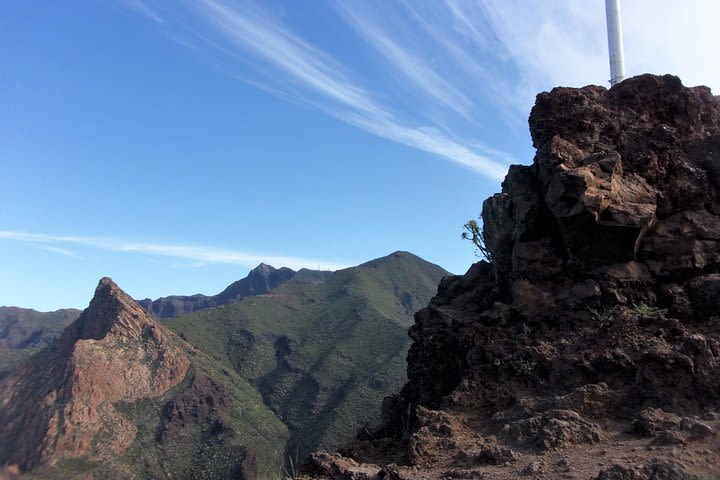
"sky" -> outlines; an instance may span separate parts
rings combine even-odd
[[[526,122],[536,94],[558,86],[608,85],[609,72],[603,0],[267,0],[249,1],[211,0],[26,0],[0,4],[0,303],[45,311],[68,307],[85,308],[100,277],[110,276],[134,298],[201,293],[214,295],[261,262],[294,268],[339,269],[405,249],[460,275],[476,260],[472,245],[459,239],[463,223],[478,216],[483,200],[497,191],[510,163],[530,164],[534,155]],[[707,85],[720,94],[720,1],[623,0],[621,5],[627,75],[674,73],[688,86]]]

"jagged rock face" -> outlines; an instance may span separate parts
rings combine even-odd
[[[512,166],[499,193],[483,202],[484,241],[493,261],[474,264],[464,276],[445,277],[429,306],[416,313],[408,362],[408,382],[399,395],[385,400],[382,422],[344,452],[372,463],[404,462],[427,470],[401,470],[397,478],[484,477],[486,473],[494,478],[557,478],[571,471],[578,478],[696,478],[689,474],[720,476],[720,446],[716,440],[720,417],[720,194],[720,103],[706,87],[685,88],[677,77],[644,75],[626,80],[608,90],[602,87],[560,88],[539,95],[529,119],[536,155],[531,166]],[[498,458],[506,458],[518,465],[488,470]],[[631,461],[625,453],[630,444],[636,453]],[[656,460],[673,454],[671,464]]]
[[[720,225],[717,220],[720,209],[720,104],[705,87],[685,88],[676,77],[643,75],[607,91],[599,86],[580,89],[555,88],[552,92],[540,94],[530,116],[531,133],[537,152],[533,166],[513,166],[503,185],[503,192],[487,200],[482,207],[486,243],[493,255],[501,281],[512,284],[515,280],[549,273],[547,268],[533,268],[543,257],[542,267],[553,261],[568,277],[568,265],[577,266],[587,273],[594,264],[625,263],[636,259],[653,274],[663,278],[673,278],[713,269],[720,263]]]
[[[503,191],[483,202],[484,238],[494,264],[476,264],[465,276],[447,280],[429,307],[418,313],[410,335],[416,340],[409,356],[409,383],[404,393],[413,401],[436,407],[464,378],[497,377],[507,362],[545,370],[544,375],[559,375],[565,383],[602,378],[597,371],[575,379],[569,364],[565,373],[558,372],[557,358],[563,342],[588,348],[587,358],[616,329],[623,348],[644,350],[630,338],[649,334],[620,311],[645,306],[658,318],[658,326],[673,332],[657,339],[656,361],[667,363],[694,334],[703,335],[703,360],[687,355],[671,369],[671,374],[703,377],[707,383],[691,384],[686,392],[670,392],[664,401],[700,404],[717,401],[718,376],[699,366],[704,362],[714,367],[718,361],[717,319],[720,249],[720,104],[706,87],[685,88],[676,77],[644,75],[625,81],[608,91],[602,87],[560,88],[539,95],[529,121],[537,154],[531,166],[512,166],[503,184]],[[653,396],[652,387],[643,388],[643,372],[641,356],[630,359],[626,376],[638,379],[632,393]],[[600,331],[591,331],[602,318],[622,319]],[[513,326],[523,325],[517,339],[507,338]],[[584,326],[595,339],[596,345],[580,334]],[[620,359],[606,359],[620,372]],[[513,396],[504,388],[506,398],[493,400],[501,404]],[[519,354],[531,348],[538,353]]]
[[[5,380],[1,386],[3,402],[0,418],[0,463],[20,465],[24,469],[44,462],[66,457],[106,458],[124,451],[135,439],[136,427],[115,410],[113,402],[160,396],[183,379],[190,362],[173,343],[164,327],[160,325],[110,279],[104,278],[100,281],[90,305],[73,324],[69,326],[60,338]]]

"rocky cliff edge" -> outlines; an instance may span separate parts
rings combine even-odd
[[[644,75],[626,80],[608,90],[602,87],[558,88],[539,95],[528,121],[537,153],[531,166],[511,166],[500,192],[482,203],[483,237],[492,261],[475,263],[465,275],[445,278],[428,307],[418,312],[410,332],[413,343],[408,356],[408,382],[399,395],[385,399],[381,422],[358,433],[357,440],[339,454],[316,453],[303,465],[303,474],[319,478],[582,478],[626,480],[720,478],[720,272],[720,103],[706,87],[685,88],[677,77]]]

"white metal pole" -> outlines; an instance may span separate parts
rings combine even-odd
[[[609,53],[610,69],[611,77],[610,82],[611,86],[621,82],[625,77],[623,47],[619,0],[606,0],[606,15]]]

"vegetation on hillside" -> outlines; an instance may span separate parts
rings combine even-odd
[[[448,272],[408,253],[399,252],[356,267],[336,272],[329,280],[321,284],[294,279],[265,295],[247,298],[235,304],[201,311],[168,321],[167,325],[178,334],[253,385],[260,393],[264,402],[289,428],[291,435],[285,447],[287,460],[293,460],[316,448],[334,448],[351,437],[358,427],[376,417],[383,397],[398,390],[405,381],[405,358],[409,342],[407,333],[414,311],[427,303],[436,290],[437,282]]]
[[[15,368],[31,356],[44,348],[62,332],[64,328],[79,316],[81,310],[71,309],[63,309],[51,312],[41,312],[31,309],[2,306],[0,310],[0,380],[6,376]]]
[[[427,304],[446,271],[411,254],[400,252],[331,274],[301,270],[294,278],[264,294],[244,298],[238,302],[196,312],[164,322],[173,332],[167,332],[167,348],[178,347],[191,362],[184,379],[159,397],[113,403],[114,408],[138,430],[128,449],[110,459],[102,452],[112,435],[100,430],[85,456],[78,458],[59,457],[56,461],[41,464],[24,473],[24,477],[50,479],[87,477],[111,479],[138,478],[217,479],[256,476],[269,479],[282,477],[283,468],[290,472],[308,452],[319,448],[334,449],[353,437],[358,428],[377,418],[383,397],[397,391],[406,380],[405,359],[409,343],[407,331],[415,311]],[[0,349],[0,362],[16,364],[39,349]]]

